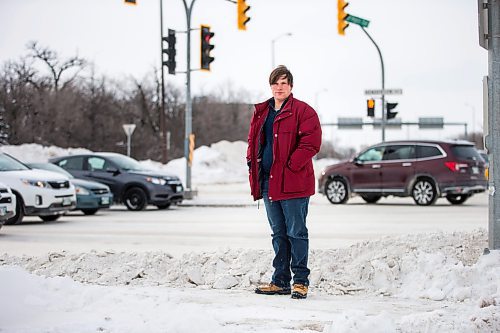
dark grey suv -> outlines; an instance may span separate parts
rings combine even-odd
[[[359,195],[368,203],[376,203],[381,197],[390,196],[411,196],[417,205],[432,205],[439,197],[444,196],[452,204],[462,204],[474,194],[485,191],[487,184],[484,174],[485,162],[472,143],[461,141],[396,141],[381,143],[367,148],[351,160],[332,165],[324,169],[319,180],[319,192],[325,194],[329,201],[334,204],[343,204],[353,195]]]
[[[172,204],[177,204],[183,201],[184,195],[184,190],[180,179],[176,176],[166,174],[160,171],[148,170],[137,161],[124,155],[115,153],[95,153],[91,154],[74,155],[55,158],[49,161],[70,172],[75,177],[99,182],[109,186],[114,196],[114,201],[118,203],[124,203],[128,209],[136,211],[144,209],[147,204],[155,205],[160,209],[166,209]]]

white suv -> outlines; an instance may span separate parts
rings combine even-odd
[[[52,221],[57,220],[60,216],[76,207],[76,200],[75,189],[66,176],[48,171],[31,169],[19,161],[9,155],[4,153],[0,153],[0,181],[10,187],[16,198],[17,203],[16,208],[16,215],[5,222],[5,224],[17,224],[21,223],[24,216],[38,216],[45,221]]]
[[[0,183],[0,227],[9,219],[15,216],[16,200],[14,195],[9,187],[2,183]]]

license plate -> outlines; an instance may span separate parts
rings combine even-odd
[[[63,206],[66,206],[71,205],[72,201],[70,197],[66,197],[68,198],[63,198],[62,203]]]
[[[478,174],[479,172],[479,168],[477,167],[472,167],[472,173],[474,174]]]
[[[101,200],[101,204],[106,205],[110,203],[110,201],[109,197],[102,197]]]
[[[177,185],[176,188],[176,192],[181,192],[182,190],[182,186],[181,185]]]

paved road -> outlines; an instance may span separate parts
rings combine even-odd
[[[100,211],[96,216],[84,216],[76,211],[54,222],[42,222],[36,217],[27,217],[21,226],[4,226],[0,231],[0,253],[40,255],[53,251],[86,252],[91,250],[136,251],[164,251],[176,256],[193,251],[209,251],[227,247],[242,248],[271,249],[270,234],[262,201],[259,207],[248,198],[245,185],[220,185],[199,188],[199,196],[194,200],[185,202],[186,206],[174,207],[164,211],[151,207],[141,212],[129,212],[122,206],[115,206],[108,210]],[[412,200],[407,198],[384,198],[376,205],[368,205],[358,198],[354,198],[345,205],[331,205],[322,195],[312,197],[308,221],[312,249],[322,249],[344,247],[360,241],[396,234],[409,234],[442,231],[468,231],[480,228],[487,228],[488,199],[485,193],[473,197],[462,206],[452,206],[444,199],[439,199],[435,206],[421,207],[414,205]]]

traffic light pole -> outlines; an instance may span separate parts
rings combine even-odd
[[[191,20],[191,16],[193,7],[196,0],[192,0],[189,6],[187,5],[186,0],[182,0],[184,5],[186,15],[187,23],[187,59],[186,82],[186,101],[185,124],[184,153],[186,161],[186,181],[185,198],[189,199],[193,198],[193,194],[191,182],[191,165],[189,161],[189,139],[192,132],[192,110],[191,87]]]
[[[500,0],[490,0],[487,2],[488,12],[488,86],[488,134],[486,138],[486,145],[490,158],[489,201],[489,249],[496,250],[500,250],[500,4]],[[497,185],[499,188],[497,192]]]
[[[386,141],[385,140],[385,130],[387,118],[385,102],[385,72],[383,58],[380,49],[376,43],[363,26],[359,26],[363,31],[365,33],[375,46],[377,50],[380,57],[381,64],[382,78],[382,95],[381,93],[382,107],[381,127],[382,133],[382,142]]]
[[[161,45],[160,49],[161,55],[160,60],[161,58],[161,90],[160,123],[160,129],[161,133],[160,136],[161,138],[160,147],[162,154],[162,163],[167,163],[167,155],[166,134],[166,130],[165,107],[165,92],[164,75],[163,52],[163,8],[162,4],[163,0],[159,0],[160,4],[160,39]]]

